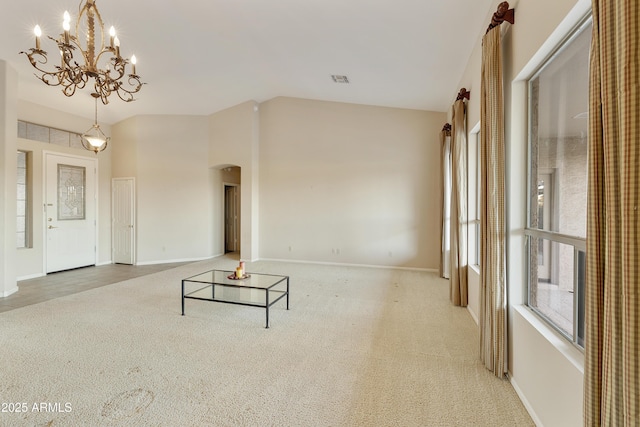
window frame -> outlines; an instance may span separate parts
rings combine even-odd
[[[527,186],[526,209],[526,223],[524,231],[526,242],[526,305],[530,309],[546,323],[573,344],[580,351],[584,352],[584,287],[579,285],[584,282],[584,261],[586,257],[586,238],[569,235],[553,231],[536,228],[532,228],[531,212],[532,208],[532,186],[534,178],[532,174],[533,140],[533,132],[532,83],[545,69],[551,63],[579,36],[592,25],[592,17],[590,13],[580,20],[527,80],[527,130]],[[568,334],[548,316],[532,304],[532,285],[531,281],[532,275],[532,255],[531,246],[536,239],[543,239],[573,247],[573,324],[572,337]]]
[[[481,262],[480,257],[480,233],[481,221],[480,217],[481,213],[481,178],[480,123],[478,122],[475,127],[468,132],[469,136],[467,146],[468,151],[467,162],[467,181],[468,185],[467,204],[470,209],[473,204],[474,215],[470,215],[467,221],[467,230],[468,234],[467,239],[468,245],[467,258],[468,264],[479,267]],[[469,184],[471,181],[471,162],[474,161],[474,172],[475,185],[473,189]],[[473,201],[472,196],[476,198]],[[470,149],[473,148],[473,153]],[[470,213],[473,210],[469,209]]]

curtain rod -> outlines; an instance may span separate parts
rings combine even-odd
[[[506,21],[513,25],[515,21],[515,9],[509,9],[509,3],[505,1],[498,5],[497,10],[493,15],[490,23],[488,27],[486,32],[488,32],[493,28],[499,26],[502,22]]]

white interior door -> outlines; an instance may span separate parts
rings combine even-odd
[[[225,185],[225,252],[235,252],[240,250],[238,241],[239,237],[239,197],[238,186],[232,185]]]
[[[126,264],[135,265],[135,178],[113,178],[112,183],[112,257],[114,263]]]
[[[94,159],[46,153],[45,170],[45,211],[46,255],[45,268],[48,273],[96,264],[96,183],[97,163]]]

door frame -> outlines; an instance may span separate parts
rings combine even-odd
[[[223,182],[222,201],[222,208],[223,212],[222,216],[223,220],[223,253],[227,253],[227,230],[226,223],[227,219],[226,200],[226,187],[236,187],[237,197],[236,204],[237,218],[235,230],[236,230],[236,252],[240,252],[241,248],[241,185],[236,183]]]
[[[114,224],[116,207],[113,196],[113,192],[115,188],[114,182],[119,181],[127,181],[131,183],[132,189],[131,193],[132,199],[130,200],[131,204],[132,221],[131,252],[131,257],[132,265],[137,265],[137,252],[136,248],[137,244],[136,199],[136,177],[120,177],[111,179],[112,186],[111,187],[112,191],[111,208],[111,262],[115,264],[116,263],[114,253],[114,246],[116,230]]]
[[[94,236],[95,242],[94,261],[94,265],[98,266],[100,244],[99,243],[99,163],[97,158],[59,152],[56,151],[42,150],[42,192],[43,212],[45,212],[42,219],[43,223],[42,228],[43,250],[42,255],[42,271],[45,276],[48,274],[47,269],[47,256],[48,252],[47,229],[47,218],[46,214],[47,208],[47,172],[48,156],[64,157],[92,162],[95,171],[94,188],[94,209],[95,213],[94,224]]]

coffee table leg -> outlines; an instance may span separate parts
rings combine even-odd
[[[266,298],[266,328],[269,328],[269,293],[268,288],[265,292]]]
[[[289,277],[287,277],[287,282],[286,280],[287,285],[286,289],[287,289],[286,303],[286,307],[288,311],[289,309]]]
[[[184,292],[184,279],[182,282],[182,296],[181,300],[182,310],[182,315],[183,317],[185,313]]]

